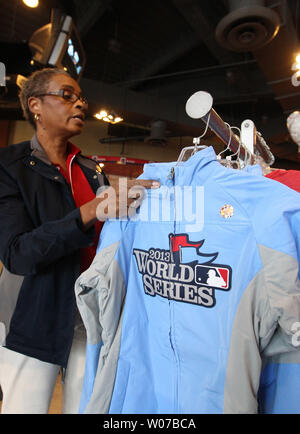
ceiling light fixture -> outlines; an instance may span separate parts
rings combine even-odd
[[[292,85],[296,87],[300,85],[300,52],[296,57],[294,62],[291,68],[293,72],[294,71],[295,71],[291,78]]]
[[[39,0],[23,0],[23,3],[27,6],[31,8],[36,8],[39,4]]]
[[[102,120],[105,122],[107,122],[113,124],[118,123],[123,121],[123,118],[122,118],[114,113],[115,112],[109,112],[106,110],[102,110],[98,113],[97,113],[94,115],[97,119]]]
[[[287,126],[291,137],[293,141],[297,144],[298,148],[298,152],[300,153],[300,111],[295,111],[289,115],[287,119]]]

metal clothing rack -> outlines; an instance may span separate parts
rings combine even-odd
[[[248,164],[255,164],[256,160],[255,156],[260,156],[266,164],[270,165],[274,163],[275,159],[268,146],[260,133],[256,131],[254,123],[250,120],[245,120],[241,126],[241,138],[236,135],[216,112],[213,108],[213,98],[208,92],[202,91],[198,91],[189,98],[186,104],[186,111],[189,116],[194,119],[201,119],[223,142],[227,146],[235,153],[239,153],[239,159],[250,162]]]

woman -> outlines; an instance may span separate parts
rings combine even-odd
[[[0,150],[0,259],[4,265],[0,287],[0,320],[3,345],[0,349],[0,384],[3,391],[2,413],[47,413],[58,374],[61,368],[66,368],[64,402],[64,413],[77,413],[84,366],[84,342],[78,321],[74,292],[74,284],[79,274],[89,266],[95,253],[102,222],[108,217],[123,216],[131,204],[139,205],[140,200],[128,199],[128,189],[134,185],[149,188],[159,186],[150,180],[128,182],[124,199],[128,207],[119,207],[119,201],[112,203],[114,198],[119,198],[120,191],[113,195],[104,174],[99,171],[95,162],[81,155],[80,150],[70,143],[71,137],[80,134],[84,126],[87,104],[78,83],[65,72],[57,69],[46,68],[32,74],[25,83],[20,93],[20,100],[25,118],[35,127],[35,134],[31,141],[26,141]],[[95,196],[99,184],[107,188],[102,194]],[[105,200],[106,207],[99,206]]]

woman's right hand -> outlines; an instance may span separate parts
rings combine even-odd
[[[127,217],[128,215],[132,216],[140,205],[145,195],[145,189],[154,188],[160,188],[160,182],[152,180],[127,180],[127,178],[120,178],[110,186],[100,187],[97,193],[96,198],[81,206],[80,210],[82,222],[85,228],[87,229],[93,225],[97,220],[101,221],[105,221],[106,219],[123,218]]]

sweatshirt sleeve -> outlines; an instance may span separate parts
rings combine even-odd
[[[247,408],[254,412],[269,413],[294,412],[296,403],[299,403],[300,393],[299,375],[300,371],[300,353],[297,336],[300,322],[300,283],[299,279],[300,243],[300,194],[273,180],[255,177],[248,177],[241,175],[241,181],[245,183],[245,189],[239,189],[232,182],[231,189],[251,220],[261,263],[261,269],[247,287],[239,304],[232,333],[231,348],[227,374],[230,379],[225,401],[228,413],[237,408],[242,412]],[[245,375],[236,377],[236,373],[243,365]],[[249,396],[249,400],[244,406],[241,397]]]

